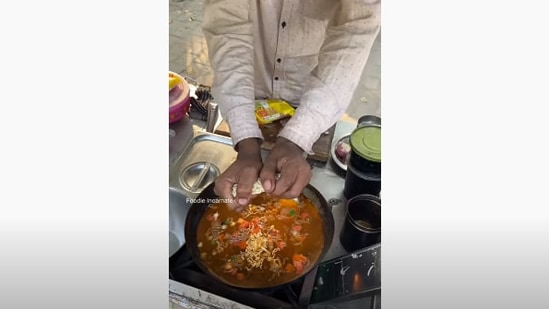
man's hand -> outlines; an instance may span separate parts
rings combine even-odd
[[[260,174],[263,186],[266,192],[284,198],[294,198],[299,196],[302,192],[304,188],[309,182],[312,176],[311,168],[304,156],[304,152],[300,147],[288,140],[283,138],[279,138],[263,164],[263,168]],[[280,172],[280,178],[275,181],[275,173]]]
[[[219,196],[233,202],[228,204],[230,208],[241,212],[248,204],[251,197],[252,188],[254,183],[258,179],[260,171],[262,167],[262,162],[260,148],[260,144],[258,139],[253,138],[251,139],[246,139],[238,143],[236,148],[238,153],[236,161],[222,174],[216,179],[215,183],[214,192]],[[237,197],[232,197],[232,186],[237,184]]]

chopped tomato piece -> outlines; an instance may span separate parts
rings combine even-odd
[[[288,245],[283,241],[278,241],[277,243],[277,247],[281,250],[285,248]]]
[[[243,273],[238,272],[237,274],[236,272],[236,278],[239,280],[243,280],[245,277]]]
[[[250,222],[243,219],[241,221],[239,218],[240,229],[245,229],[249,227],[250,223]]]
[[[238,247],[243,250],[246,249],[247,243],[246,245],[246,241],[241,241],[239,242],[234,242],[233,245]]]
[[[287,264],[285,268],[285,272],[290,273],[295,272],[296,270],[296,268],[291,264]]]
[[[302,273],[303,269],[304,269],[304,265],[301,262],[297,261],[294,260],[293,263],[294,268],[295,267],[297,275],[298,274]]]
[[[259,225],[259,220],[256,218],[255,218],[251,220],[252,228],[252,233],[255,233],[253,234],[260,232],[261,229]]]
[[[304,255],[300,254],[294,254],[292,258],[293,261],[295,261],[305,264],[307,264],[308,260]]]
[[[311,216],[310,215],[308,212],[304,212],[302,213],[301,214],[301,218],[305,219]]]

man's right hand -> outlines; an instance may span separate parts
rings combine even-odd
[[[261,155],[260,140],[255,138],[251,138],[240,141],[236,147],[238,154],[236,161],[223,173],[216,179],[215,183],[214,192],[219,196],[233,203],[227,203],[230,208],[241,211],[248,205],[252,195],[252,189],[254,182],[256,182],[263,165]],[[235,183],[237,186],[237,197],[232,197],[232,188]]]

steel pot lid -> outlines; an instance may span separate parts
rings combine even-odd
[[[365,126],[357,129],[351,134],[350,138],[350,142],[352,150],[358,155],[363,158],[370,161],[377,162],[381,162],[381,128],[376,126]]]

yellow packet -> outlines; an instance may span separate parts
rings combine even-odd
[[[268,124],[283,118],[293,116],[295,113],[295,109],[288,103],[282,100],[274,100],[269,99],[265,100],[255,100],[255,112],[256,118],[259,124]]]

